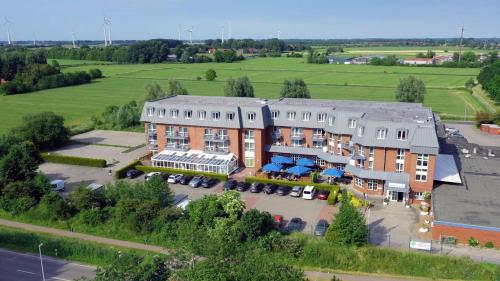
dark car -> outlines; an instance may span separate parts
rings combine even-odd
[[[224,191],[232,190],[236,188],[238,182],[235,180],[234,180],[231,179],[227,181],[224,185]]]
[[[277,185],[268,183],[268,184],[265,185],[263,189],[264,193],[269,194],[267,195],[274,193],[276,191],[277,187]]]
[[[189,183],[189,186],[196,188],[200,186],[204,178],[203,176],[196,176],[192,178]]]
[[[287,228],[287,232],[300,231],[302,227],[302,220],[299,218],[295,217],[293,218],[292,218],[288,224]]]
[[[250,188],[250,192],[253,193],[258,193],[262,191],[263,185],[261,183],[257,183],[255,182],[251,184]]]
[[[137,177],[143,173],[144,172],[135,169],[131,169],[127,171],[126,176],[128,178],[132,179]]]
[[[248,186],[245,182],[238,182],[236,186],[236,190],[240,192],[245,192],[247,190]]]
[[[289,193],[291,189],[291,187],[287,186],[278,186],[277,191],[276,189],[276,194],[281,196],[285,196],[285,195],[289,194]]]
[[[314,231],[314,235],[319,236],[324,236],[329,226],[328,222],[327,221],[322,219],[323,220],[319,220],[315,227]]]
[[[204,188],[209,188],[213,186],[217,183],[217,180],[213,178],[207,177],[206,177],[202,180],[201,185]]]
[[[179,184],[184,185],[188,185],[189,183],[193,178],[193,176],[188,176],[184,175],[179,181]]]
[[[320,200],[327,200],[330,193],[330,191],[324,190],[319,190],[317,194],[317,199]]]
[[[166,181],[170,175],[168,173],[160,172],[151,172],[145,175],[145,179],[146,181],[150,181],[153,177],[160,177],[161,179]]]

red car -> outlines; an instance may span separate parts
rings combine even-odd
[[[320,200],[327,200],[330,192],[326,190],[319,190],[317,194],[317,198]]]
[[[279,215],[275,215],[274,218],[275,227],[278,229],[280,229],[282,227],[283,223],[283,216]]]

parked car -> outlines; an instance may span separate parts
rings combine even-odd
[[[104,185],[102,184],[96,183],[92,183],[87,186],[88,190],[89,189],[93,192],[100,192],[104,191]]]
[[[314,199],[315,193],[316,195],[316,190],[314,186],[305,186],[302,194],[302,198],[307,200],[311,200]]]
[[[248,189],[248,185],[244,182],[238,182],[236,186],[236,190],[240,192],[244,192]]]
[[[262,191],[263,187],[264,186],[260,183],[255,182],[251,184],[250,188],[250,192],[253,193],[258,193]]]
[[[317,194],[317,198],[320,200],[327,200],[330,193],[330,191],[324,190],[319,190]]]
[[[274,224],[276,229],[281,229],[281,228],[283,225],[283,216],[281,215],[275,215],[274,218]]]
[[[189,176],[183,175],[181,179],[179,180],[179,184],[184,185],[188,185],[189,183],[193,178],[193,176]]]
[[[278,186],[277,191],[276,189],[276,194],[281,196],[285,196],[286,195],[290,192],[291,188],[288,186]]]
[[[319,220],[315,227],[314,231],[314,235],[319,236],[324,236],[329,226],[328,222],[326,220],[322,219],[320,220]]]
[[[143,173],[144,172],[135,169],[131,169],[127,171],[126,176],[128,178],[132,179],[137,177]]]
[[[274,193],[276,191],[277,187],[277,185],[268,183],[267,185],[266,183],[263,189],[264,193],[269,194],[267,195]]]
[[[216,179],[208,177],[206,177],[202,180],[201,185],[204,188],[209,188],[215,185],[218,181]]]
[[[151,172],[145,175],[145,180],[147,181],[152,180],[150,179],[154,176],[158,176],[163,180],[167,180],[169,176],[169,174],[161,172]]]
[[[298,186],[293,186],[290,193],[290,196],[295,197],[300,197],[302,196],[303,188],[304,187]]]
[[[224,185],[224,191],[232,190],[236,188],[237,184],[237,181],[235,180],[229,179]]]
[[[287,232],[300,231],[302,227],[302,220],[300,218],[296,217],[293,217],[288,224],[287,228]]]
[[[50,183],[51,186],[53,191],[57,192],[61,192],[65,190],[65,184],[64,180],[58,179],[54,180],[53,179]]]
[[[170,183],[174,184],[178,183],[183,176],[182,174],[173,174],[168,177],[168,183]]]
[[[196,188],[200,186],[204,178],[203,176],[194,176],[189,183],[189,186]]]

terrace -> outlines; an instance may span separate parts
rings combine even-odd
[[[191,150],[183,152],[177,151],[166,150],[154,155],[151,159],[152,166],[155,167],[179,169],[203,172],[207,172],[221,174],[230,174],[238,168],[238,161],[236,156],[231,153],[222,155],[214,154],[207,154],[202,151],[195,150]]]

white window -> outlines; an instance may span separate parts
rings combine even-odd
[[[318,122],[326,122],[327,114],[322,112],[320,113],[318,113],[318,117],[316,118],[318,118]]]
[[[324,146],[324,142],[322,141],[313,141],[313,147],[316,148],[322,148]]]
[[[401,129],[397,131],[397,139],[400,140],[407,140],[408,136],[408,130],[405,129]]]
[[[255,161],[254,157],[247,157],[246,155],[245,160],[245,166],[248,167],[255,167]]]
[[[289,111],[291,112],[287,112],[287,119],[290,120],[295,120],[296,114],[296,112],[294,111]]]
[[[405,153],[405,150],[403,149],[397,149],[396,166],[396,173],[400,173],[404,172]]]
[[[387,130],[384,128],[379,128],[381,129],[377,129],[377,139],[384,139],[386,138]]]
[[[235,114],[234,112],[227,112],[226,115],[227,120],[231,121],[234,120]]]
[[[149,107],[148,110],[148,116],[154,116],[155,108],[153,107]]]
[[[310,121],[311,117],[311,112],[303,112],[303,121]]]
[[[209,138],[213,138],[215,134],[214,131],[214,129],[212,128],[205,128],[204,131],[205,137]]]
[[[255,150],[255,144],[250,142],[245,142],[245,151],[248,152],[254,152]]]
[[[172,126],[168,126],[166,129],[166,135],[169,136],[174,136],[175,132],[175,128]]]
[[[180,127],[179,130],[179,135],[182,136],[187,137],[188,135],[188,128],[186,127]]]
[[[212,119],[215,121],[219,121],[220,119],[220,112],[218,111],[214,111],[216,112],[212,112]]]
[[[302,146],[302,140],[293,139],[292,142],[292,146],[294,147],[298,147]]]
[[[424,197],[423,192],[413,192],[413,198],[417,200],[424,200]]]
[[[396,173],[402,173],[404,170],[404,164],[402,163],[396,163]]]
[[[333,126],[334,121],[334,117],[329,117],[328,120],[328,124],[329,126]]]
[[[273,110],[272,112],[271,110],[271,115],[273,120],[275,120],[279,118],[279,111],[275,110]]]
[[[205,120],[206,118],[206,111],[200,111],[199,110],[198,115],[199,120]]]
[[[256,113],[254,112],[248,112],[247,115],[247,119],[251,122],[255,121],[256,117]]]
[[[170,114],[171,118],[177,118],[179,114],[179,110],[175,109],[174,109],[170,111]]]
[[[369,157],[372,157],[373,159],[374,155],[375,147],[371,146],[370,148],[369,146]]]
[[[164,118],[166,113],[166,110],[164,109],[160,109],[158,115],[160,118]]]
[[[221,138],[223,139],[228,137],[228,134],[227,129],[219,129],[218,134],[220,139]]]
[[[359,147],[359,155],[360,155],[364,156],[365,154],[365,147],[361,145]]]
[[[303,128],[301,128],[293,127],[292,130],[292,136],[294,136],[299,137],[303,135]]]
[[[364,127],[363,126],[359,126],[358,129],[358,135],[359,137],[363,136],[364,132]]]
[[[405,149],[397,149],[397,160],[405,160]]]
[[[354,119],[349,119],[349,128],[356,128],[357,121]]]
[[[428,170],[428,166],[429,156],[426,154],[417,154],[416,173],[416,181],[420,181],[424,182],[427,181]]]
[[[255,138],[255,134],[254,130],[245,130],[245,140],[254,140]]]
[[[370,190],[377,190],[378,184],[377,180],[371,179],[370,178],[367,182],[367,189]]]
[[[320,128],[315,128],[313,131],[313,135],[316,137],[324,137],[324,130]]]
[[[192,117],[192,111],[190,110],[185,110],[184,113],[184,118],[187,119],[191,119]]]
[[[149,123],[148,127],[149,131],[156,131],[156,124],[153,123]]]
[[[359,187],[363,187],[364,181],[363,179],[359,178],[355,178],[355,185]]]
[[[374,161],[368,161],[368,168],[371,170],[373,170],[373,167]]]

